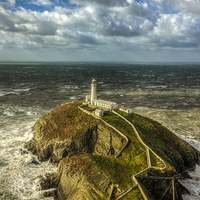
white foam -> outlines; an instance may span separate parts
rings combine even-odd
[[[10,116],[14,116],[16,114],[14,112],[7,110],[6,110],[2,113],[5,115]]]
[[[79,87],[71,85],[65,85],[64,88],[69,89],[81,89]]]
[[[16,89],[13,91],[18,92],[25,92],[30,91],[30,88],[25,88],[27,89]]]
[[[30,111],[25,112],[28,114],[26,115],[32,115],[34,114]]]
[[[72,100],[75,100],[77,98],[74,96],[69,98]]]
[[[10,91],[0,91],[0,96],[4,96],[10,94],[20,94],[16,92],[10,92],[12,91],[8,92]]]
[[[57,171],[57,168],[47,162],[36,165],[32,163],[33,159],[39,163],[38,158],[30,153],[21,155],[19,149],[24,149],[24,142],[28,141],[32,138],[33,134],[32,128],[37,119],[47,112],[39,107],[28,107],[9,106],[5,105],[1,107],[0,124],[1,122],[0,131],[0,156],[2,165],[0,167],[1,174],[0,179],[0,191],[1,195],[0,199],[30,199],[47,199],[42,195],[43,191],[34,191],[34,180],[38,175]],[[2,176],[2,174],[6,174],[6,176]],[[16,111],[19,114],[15,115]]]
[[[31,129],[33,128],[29,128],[25,133],[24,135],[25,139],[25,141],[29,141],[33,136],[33,131]]]
[[[138,107],[134,107],[134,110],[144,110],[148,109],[148,107],[144,107],[140,106]]]
[[[183,198],[185,200],[197,200],[199,199],[200,189],[200,166],[196,165],[196,167],[194,171],[189,172],[189,175],[193,178],[191,179],[182,180],[181,183],[189,190],[191,194],[189,195],[184,195]]]
[[[157,86],[146,86],[146,88],[167,88],[167,86],[159,85]]]
[[[15,92],[10,92],[6,93],[6,95],[9,94],[15,94],[19,95],[19,93]]]

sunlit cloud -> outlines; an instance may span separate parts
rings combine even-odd
[[[111,57],[118,52],[122,51],[127,52],[127,55],[131,55],[131,51],[164,51],[173,50],[182,52],[187,51],[199,51],[200,39],[200,23],[198,18],[200,9],[195,0],[185,0],[181,1],[177,0],[169,0],[165,1],[161,0],[140,1],[130,0],[71,0],[67,3],[62,1],[39,0],[25,1],[6,0],[0,3],[0,37],[4,39],[0,41],[0,50],[10,50],[10,52],[17,49],[24,50],[43,52],[48,51],[56,52],[61,51],[65,52],[69,50],[75,53],[80,50],[85,52],[89,55],[95,52],[99,52],[99,58],[103,50],[108,51]],[[35,5],[41,9],[27,9],[25,5]]]
[[[50,6],[54,4],[49,0],[32,0],[28,3],[33,4],[40,6],[42,5],[43,6]]]

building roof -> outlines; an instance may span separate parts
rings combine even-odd
[[[122,106],[121,105],[121,109],[125,110],[129,110],[131,108],[129,108]]]
[[[95,100],[94,102],[103,104],[107,105],[116,104],[116,103],[108,101],[97,99],[99,100]]]

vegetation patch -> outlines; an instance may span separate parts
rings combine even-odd
[[[92,161],[88,155],[86,154],[80,154],[82,155],[74,156],[69,158],[69,157],[64,158],[62,161],[62,163],[66,165],[67,167],[68,165],[69,173],[73,174],[80,173],[83,169],[90,168],[90,165]]]
[[[160,167],[162,166],[158,163],[161,163],[160,159],[153,153],[150,151],[150,153],[151,165],[156,167]]]
[[[130,141],[128,146],[130,151],[133,151],[130,153],[134,156],[136,156],[142,153],[146,150],[145,149],[140,143],[135,134],[133,129],[132,128],[130,124],[129,124],[124,120],[120,117],[113,113],[109,111],[105,112],[104,111],[104,116],[101,118],[105,121],[117,129],[128,137]]]
[[[92,112],[96,110],[96,108],[92,108],[87,105],[89,104],[81,106],[82,108],[88,111]]]
[[[104,171],[115,184],[117,184],[123,188],[121,189],[125,189],[129,186],[133,184],[131,179],[131,175],[129,171],[129,169],[127,163],[114,158],[106,157],[98,155],[91,155],[92,160],[98,165],[100,169]]]
[[[134,189],[121,198],[121,200],[143,200],[143,197],[138,187]]]
[[[178,139],[173,133],[159,123],[146,117],[141,116],[134,113],[129,114],[119,111],[118,112],[118,113],[125,117],[128,120],[135,126],[141,138],[144,142],[147,145],[160,156],[169,163],[172,161],[168,158],[171,157],[176,157],[180,156],[179,152],[173,147],[171,140],[176,143]],[[151,157],[151,158],[155,159],[152,157]]]
[[[98,120],[97,120],[91,116],[83,112],[77,107],[83,103],[81,102],[71,102],[73,103],[68,103],[56,108],[49,113],[41,117],[37,122],[35,126],[36,132],[36,137],[41,138],[41,146],[42,146],[46,145],[49,141],[53,139],[58,141],[62,141],[69,138],[77,136],[80,137],[85,133],[84,129],[85,130],[95,126],[98,122]]]
[[[128,181],[128,184],[124,182],[124,185],[123,186],[127,187],[128,185],[129,183],[129,186],[133,184],[130,178],[133,174],[137,173],[142,170],[146,168],[147,168],[147,158],[145,148],[141,145],[134,132],[130,124],[129,124],[124,120],[120,117],[111,112],[105,112],[103,117],[102,118],[108,123],[117,129],[124,134],[129,138],[129,143],[122,153],[122,157],[121,155],[116,161],[114,159],[115,164],[119,164],[124,173],[120,172],[119,167],[116,168],[118,168],[117,175],[119,171],[121,174],[116,176],[121,176],[123,173],[123,177]],[[120,177],[120,183],[122,183],[123,182]]]
[[[141,144],[137,138],[130,124],[129,124],[124,120],[120,117],[111,112],[105,112],[105,115],[103,116],[103,120],[106,120],[105,121],[113,126],[128,137],[129,139],[129,143],[122,153],[122,157],[121,155],[118,159],[121,163],[122,162],[129,166],[129,170],[132,175],[147,167],[147,160],[145,148]]]

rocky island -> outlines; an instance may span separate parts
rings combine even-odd
[[[152,200],[173,198],[172,196],[180,200],[183,193],[188,192],[187,189],[178,182],[178,178],[184,178],[188,177],[187,170],[194,169],[195,165],[200,163],[200,152],[190,145],[178,137],[165,127],[156,121],[133,113],[126,113],[117,109],[104,111],[104,115],[100,117],[94,115],[94,108],[83,102],[71,102],[60,106],[40,118],[36,123],[34,127],[34,135],[32,139],[24,145],[26,148],[38,157],[40,161],[49,161],[54,165],[59,167],[57,173],[48,174],[44,177],[40,177],[41,188],[44,190],[52,188],[52,190],[44,193],[45,196],[54,196],[54,199],[65,200],[65,199],[74,200],[107,200],[105,199],[115,200],[119,199],[126,200],[136,200],[145,199]]]

